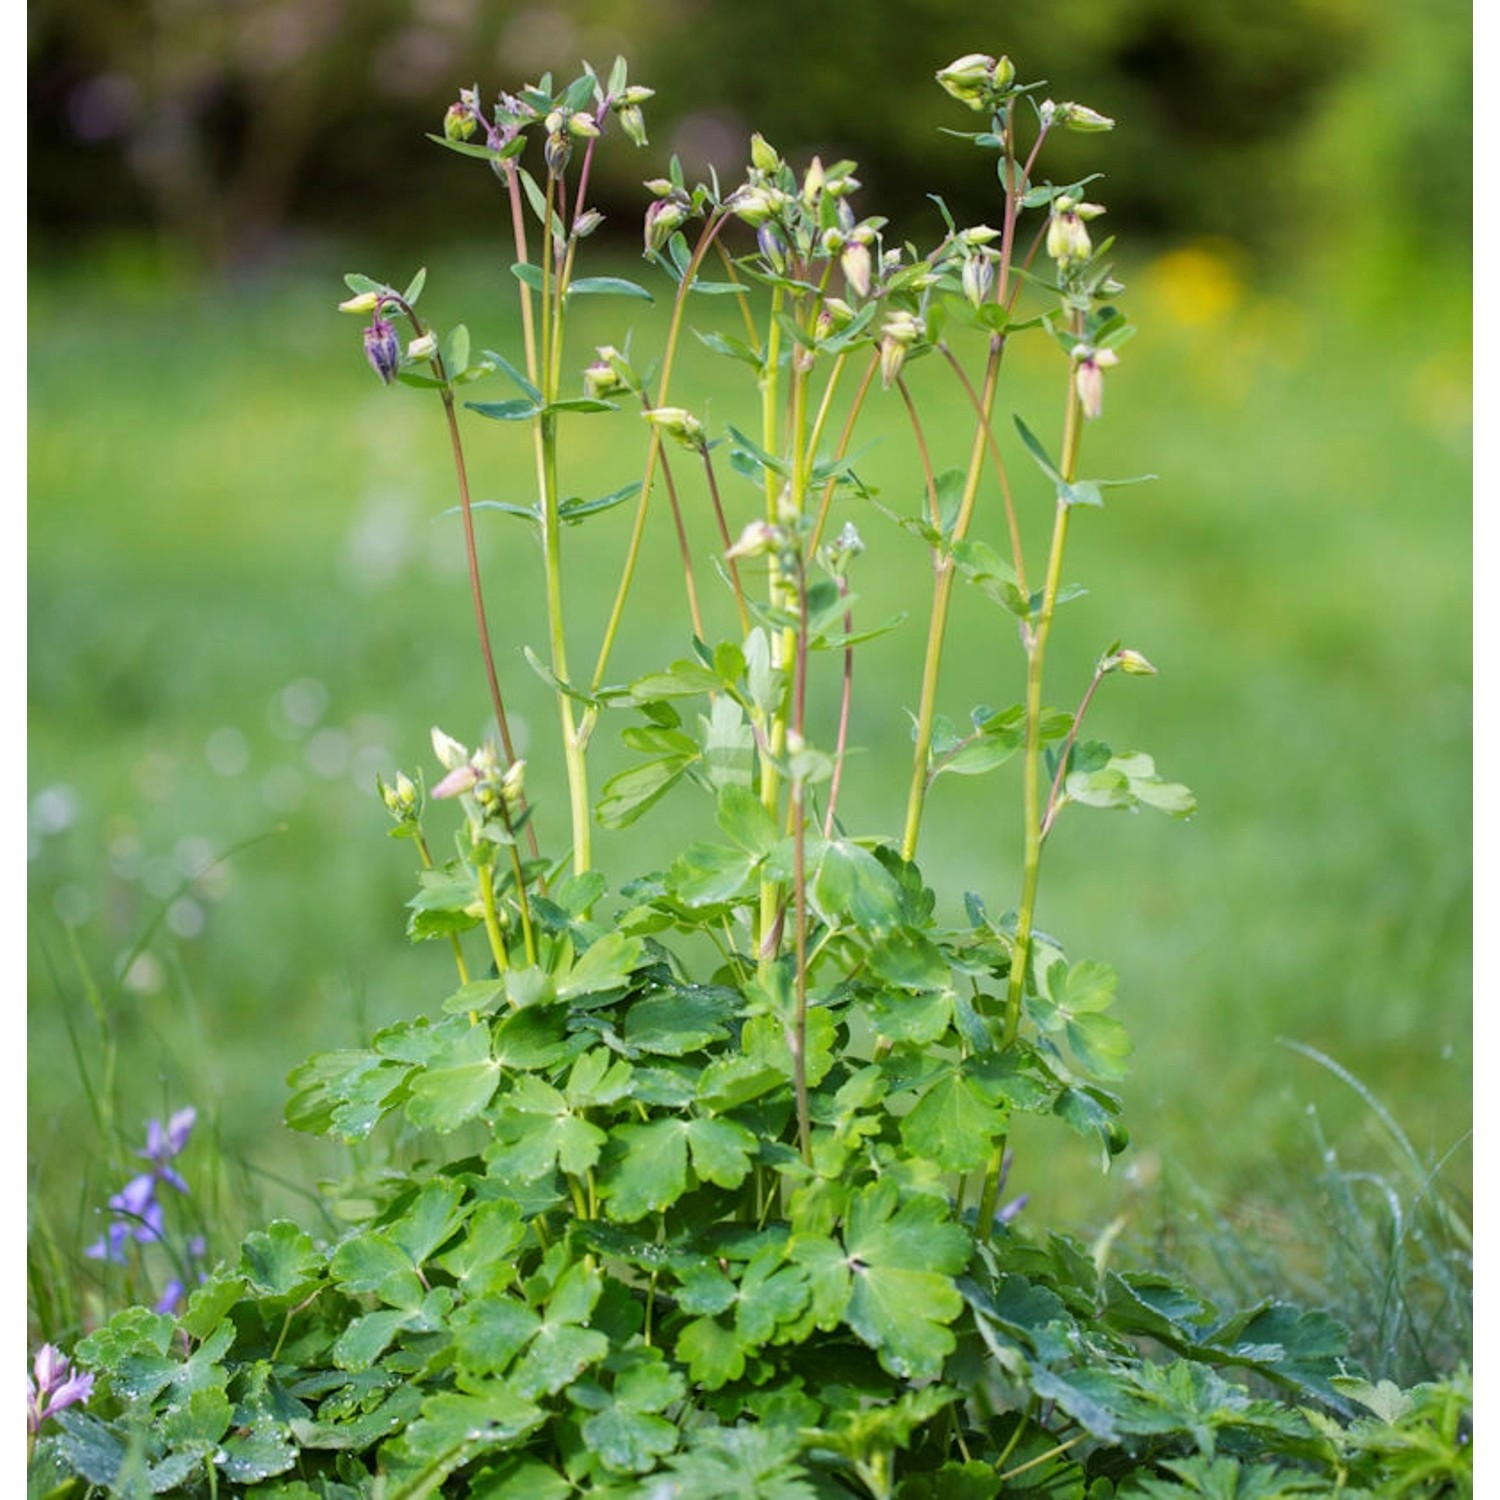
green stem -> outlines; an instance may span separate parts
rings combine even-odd
[[[591,690],[596,692],[603,682],[638,563],[648,508],[661,448],[661,429],[652,424],[640,497],[616,595],[604,634],[591,683]],[[678,284],[664,352],[658,390],[658,404],[667,404],[673,367],[680,339],[687,297],[703,261],[729,216],[719,210],[709,221]]]
[[[992,338],[977,423],[962,497],[948,547],[934,554],[934,593],[919,701],[915,746],[901,850],[904,859],[911,860],[915,854],[929,781],[928,762],[936,715],[936,695],[956,567],[950,545],[965,538],[975,505],[997,392],[1004,338]]]
[[[1071,509],[1066,500],[1059,495],[1041,604],[1027,642],[1026,732],[1023,767],[1024,803],[1024,863],[1022,889],[1007,994],[1004,1042],[1008,1046],[1017,1036],[1031,945],[1043,839],[1041,799],[1041,724],[1045,657],[1059,589]],[[1065,483],[1071,483],[1076,473],[1081,430],[1081,411],[1070,368],[1062,456],[1059,471]]]

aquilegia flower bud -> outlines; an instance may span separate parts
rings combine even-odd
[[[935,73],[936,80],[942,88],[958,101],[977,111],[984,108],[996,75],[997,59],[986,54],[966,54]]]
[[[672,234],[688,219],[687,205],[674,198],[663,198],[655,201],[647,207],[644,223],[644,241],[647,254],[660,252],[670,239]]]
[[[1078,132],[1096,132],[1113,130],[1115,124],[1114,120],[1084,105],[1074,102],[1065,102],[1054,106],[1052,122]]]
[[[1112,350],[1094,350],[1086,346],[1079,346],[1074,352],[1077,368],[1075,374],[1075,388],[1085,416],[1091,419],[1097,418],[1102,412],[1103,384],[1103,370],[1118,364],[1118,355]]]
[[[923,333],[923,323],[911,312],[898,309],[890,314],[881,330],[880,367],[883,386],[889,388],[899,374],[909,348]]]
[[[377,313],[364,334],[364,348],[367,359],[384,384],[388,385],[394,380],[399,369],[401,357],[400,346],[393,325]]]
[[[681,407],[659,407],[642,414],[646,420],[688,448],[701,453],[706,449],[705,431],[700,420],[690,412]]]
[[[1047,232],[1046,245],[1048,255],[1062,267],[1086,261],[1092,252],[1092,242],[1076,202],[1064,194],[1055,200]]]

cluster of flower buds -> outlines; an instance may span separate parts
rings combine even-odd
[[[657,196],[647,209],[644,222],[644,241],[646,254],[650,255],[660,253],[674,234],[692,215],[692,200],[685,191],[666,179],[654,179],[644,184]]]
[[[936,73],[936,80],[945,91],[972,110],[995,112],[1009,95],[1015,76],[1014,66],[1007,56],[996,57],[975,53],[962,56]]]
[[[891,312],[881,327],[880,369],[883,386],[887,388],[896,380],[911,347],[922,337],[925,330],[922,320],[908,310],[898,309]]]
[[[503,814],[507,823],[520,810],[524,796],[524,760],[517,760],[504,767],[494,746],[486,742],[472,752],[434,726],[431,736],[434,752],[447,773],[430,793],[436,799],[463,797],[471,810],[471,820],[477,833],[489,818]]]
[[[837,578],[844,578],[854,558],[865,550],[865,545],[853,522],[846,522],[838,536],[824,546],[821,552],[821,560],[831,575]]]
[[[1112,349],[1096,349],[1086,344],[1079,344],[1071,351],[1075,365],[1075,389],[1085,417],[1092,419],[1099,417],[1102,411],[1103,391],[1103,370],[1119,363],[1118,354]]]
[[[596,358],[584,371],[584,385],[589,398],[603,400],[617,394],[639,390],[641,382],[623,354],[612,345],[596,347]]]
[[[1080,202],[1063,193],[1054,200],[1046,238],[1047,254],[1064,269],[1086,262],[1092,253],[1092,243],[1086,224],[1106,211],[1100,205]]]
[[[398,771],[394,783],[388,784],[377,775],[377,790],[388,812],[398,825],[405,825],[417,822],[421,814],[422,798],[419,787],[403,772]]]
[[[626,86],[613,101],[621,127],[629,139],[638,147],[644,147],[648,142],[644,118],[641,106],[655,95],[655,90],[642,86]]]
[[[756,133],[750,142],[750,163],[746,179],[724,203],[735,216],[756,231],[759,250],[768,268],[777,275],[784,273],[791,259],[806,264],[816,259],[838,262],[849,291],[862,299],[870,295],[877,262],[878,235],[886,220],[880,217],[857,221],[848,197],[860,186],[851,161],[840,161],[828,166],[814,156],[800,182],[791,168],[764,137]]]

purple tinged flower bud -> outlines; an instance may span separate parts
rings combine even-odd
[[[987,255],[977,254],[965,259],[961,274],[962,285],[966,297],[975,308],[983,304],[994,282],[994,271],[993,264]]]
[[[563,176],[571,156],[572,148],[570,135],[563,131],[558,131],[548,135],[543,152],[549,176],[555,180]]]
[[[377,314],[364,332],[364,348],[367,359],[384,384],[388,385],[394,380],[399,369],[401,356],[400,345],[392,324]]]
[[[444,134],[447,139],[457,141],[466,141],[472,137],[477,127],[474,111],[461,101],[449,107],[444,117],[443,126]]]
[[[1078,363],[1075,375],[1075,388],[1085,416],[1091,420],[1101,416],[1103,393],[1103,370],[1118,364],[1118,355],[1112,350],[1093,350],[1081,345],[1073,354]]]
[[[1048,255],[1063,267],[1087,260],[1092,252],[1092,241],[1074,200],[1064,195],[1055,200],[1047,232],[1046,245]]]
[[[784,537],[782,531],[763,520],[755,520],[746,525],[736,542],[724,553],[727,559],[749,559],[777,552]]]
[[[584,386],[588,397],[597,400],[603,400],[628,388],[616,369],[607,361],[601,358],[586,368],[583,376]]]
[[[480,774],[474,766],[466,763],[451,770],[432,789],[431,794],[434,799],[442,800],[472,792],[479,782]]]
[[[672,235],[688,218],[687,206],[676,199],[664,198],[652,203],[647,209],[644,224],[644,240],[647,253],[660,252],[670,239]]]
[[[766,223],[757,230],[757,241],[760,252],[770,267],[778,273],[784,272],[786,265],[786,247],[773,225]]]
[[[567,126],[569,134],[580,139],[594,139],[600,137],[602,132],[593,117],[586,112],[578,111],[568,117]]]
[[[600,211],[591,208],[586,210],[575,218],[572,228],[572,234],[577,239],[586,238],[595,232],[604,222],[604,216]]]
[[[922,322],[907,310],[897,310],[888,317],[881,330],[880,367],[883,385],[886,389],[895,381],[903,365],[909,348],[923,334]]]

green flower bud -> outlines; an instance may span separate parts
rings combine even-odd
[[[452,771],[467,763],[469,759],[469,751],[461,744],[434,726],[430,732],[432,747],[435,756],[445,769]]]
[[[438,353],[438,341],[435,333],[429,332],[411,340],[407,348],[407,358],[414,362],[428,362]]]
[[[1084,105],[1073,102],[1065,102],[1055,107],[1054,122],[1071,130],[1087,133],[1113,130],[1115,124],[1114,120]]]
[[[1007,55],[1003,55],[996,61],[992,75],[992,84],[996,90],[1006,90],[1015,79],[1015,68],[1013,63]]]
[[[880,368],[883,386],[888,389],[898,376],[910,347],[923,333],[923,324],[912,313],[898,309],[890,315],[882,326],[882,338],[880,346]]]
[[[394,785],[387,784],[382,777],[377,776],[377,788],[387,810],[396,821],[402,823],[414,821],[419,810],[419,796],[415,785],[404,773],[398,772]]]
[[[635,85],[624,88],[618,97],[617,103],[623,108],[637,108],[654,97],[656,93],[654,89],[644,86]]]
[[[674,407],[660,407],[643,413],[644,418],[666,434],[671,436],[684,446],[700,453],[706,449],[706,437],[702,422],[684,408]]]
[[[756,171],[768,175],[775,174],[782,164],[778,154],[758,132],[751,136],[750,148],[752,165]]]
[[[364,292],[356,295],[342,302],[338,306],[339,311],[358,315],[362,315],[376,311],[380,302],[378,294],[374,292]]]
[[[460,103],[450,106],[444,115],[443,128],[445,137],[450,140],[466,141],[473,136],[477,127],[477,122],[471,109]]]
[[[544,158],[549,175],[555,180],[563,176],[571,156],[571,139],[567,133],[560,131],[548,135],[544,148]]]
[[[764,520],[754,520],[746,526],[736,541],[725,554],[727,559],[749,559],[777,552],[784,537],[780,529],[772,526]]]
[[[634,105],[625,105],[619,110],[618,115],[621,127],[629,140],[638,147],[643,147],[648,144],[648,140],[644,116],[640,108]]]
[[[966,54],[935,73],[936,80],[942,88],[958,101],[977,111],[985,107],[998,65],[996,58],[983,54]]]
[[[568,133],[576,138],[585,139],[599,138],[602,132],[592,116],[585,112],[579,111],[569,116],[567,122]]]
[[[819,157],[814,156],[805,174],[801,193],[802,202],[810,208],[823,191],[827,181],[825,170]]]
[[[1046,246],[1048,255],[1062,266],[1086,261],[1092,252],[1091,238],[1072,200],[1064,195],[1055,201],[1047,233]]]
[[[786,195],[775,189],[758,184],[741,186],[728,200],[728,205],[739,219],[754,228],[758,228],[782,210],[787,201]]]
[[[644,229],[645,248],[648,253],[661,251],[672,235],[688,219],[688,209],[682,202],[664,198],[652,203],[648,208],[645,216]]]

